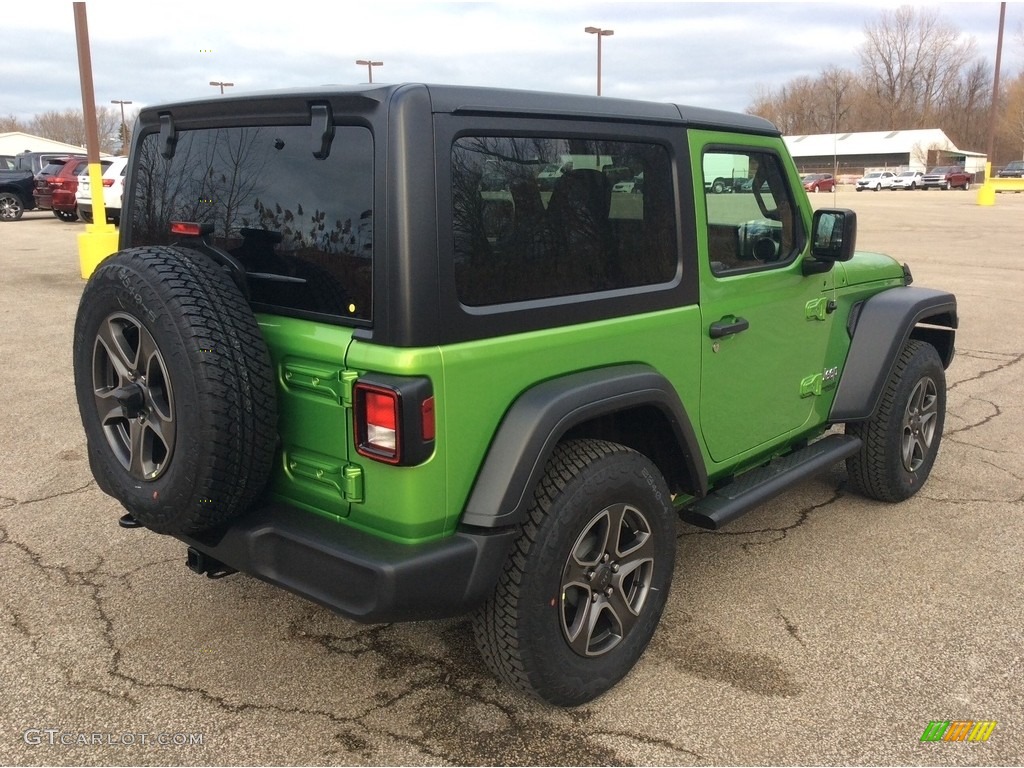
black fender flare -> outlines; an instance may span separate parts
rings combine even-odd
[[[867,299],[852,311],[848,327],[852,340],[830,413],[831,422],[855,421],[870,418],[874,411],[904,345],[910,337],[919,338],[936,346],[944,367],[948,367],[953,358],[955,331],[958,323],[956,298],[953,294],[926,288],[901,287],[886,290]]]
[[[535,488],[556,445],[569,429],[588,420],[637,407],[654,406],[665,418],[679,444],[698,497],[707,493],[707,474],[694,430],[676,391],[665,377],[649,366],[633,364],[589,370],[546,381],[527,390],[518,397],[507,412],[492,441],[470,494],[461,521],[462,525],[492,528],[517,524],[523,520]]]

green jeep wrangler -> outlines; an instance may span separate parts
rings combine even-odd
[[[175,536],[186,544],[189,568],[212,577],[244,571],[362,622],[388,622],[471,614],[475,638],[489,668],[504,681],[556,705],[577,705],[602,694],[627,674],[648,645],[666,602],[674,568],[677,519],[712,530],[821,470],[845,460],[851,487],[877,500],[906,500],[926,481],[940,445],[957,316],[953,294],[910,286],[910,271],[884,255],[854,252],[856,219],[852,210],[812,210],[777,128],[758,117],[667,104],[492,89],[409,84],[285,91],[164,105],[142,110],[133,137],[119,252],[103,262],[85,287],[74,332],[74,384],[98,486],[125,505],[121,523]],[[724,168],[735,182],[721,194],[709,188]],[[542,185],[537,177],[552,165],[559,171]]]

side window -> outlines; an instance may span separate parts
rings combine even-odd
[[[714,149],[703,154],[703,172],[707,217],[708,252],[712,272],[717,275],[786,265],[796,257],[803,240],[788,184],[779,157],[769,152]]]
[[[452,147],[453,230],[456,282],[459,299],[464,305],[481,306],[607,291],[668,282],[675,278],[678,266],[671,166],[668,151],[662,145],[632,142],[536,137],[473,136],[457,138]]]

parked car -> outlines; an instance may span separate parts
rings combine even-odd
[[[78,183],[78,175],[88,167],[88,159],[77,155],[54,159],[36,176],[34,193],[36,207],[43,210],[51,209],[56,217],[67,222],[72,222],[78,219],[75,195]]]
[[[15,156],[16,169],[30,171],[34,176],[38,175],[52,161],[69,157],[86,157],[85,153],[51,152],[30,152],[26,151]]]
[[[1016,161],[1012,161],[998,171],[997,177],[1002,178],[1020,178],[1024,177],[1024,160],[1020,160]]]
[[[107,221],[116,225],[120,222],[124,182],[127,165],[127,157],[118,157],[107,160],[101,160],[103,199]],[[85,173],[79,175],[76,196],[79,216],[87,223],[93,223],[93,204],[91,190],[91,179],[86,169]]]
[[[572,95],[408,83],[390,86],[324,87],[145,107],[133,132],[118,251],[96,267],[81,295],[72,342],[76,396],[96,485],[125,506],[120,524],[178,538],[192,572],[217,577],[246,572],[365,623],[471,615],[472,633],[487,667],[508,684],[557,705],[580,706],[628,675],[655,633],[673,581],[679,521],[715,530],[790,487],[845,460],[848,489],[891,503],[909,498],[925,485],[940,447],[946,404],[945,369],[953,360],[958,306],[952,293],[913,286],[909,267],[878,253],[855,253],[857,217],[850,209],[812,207],[779,129],[759,117],[668,104]],[[488,165],[510,181],[511,219],[500,235],[487,233],[481,175]],[[748,195],[703,195],[718,168],[746,168],[753,181]],[[216,606],[194,602],[155,607],[190,636]],[[613,196],[600,151],[645,178],[641,192]],[[537,156],[574,158],[543,191],[534,171]],[[167,551],[169,544],[141,531],[133,547]],[[683,616],[691,596],[682,593],[672,605]],[[220,601],[253,593],[242,583]]]
[[[834,190],[835,186],[835,180],[832,174],[824,173],[818,173],[816,174],[810,174],[803,176],[801,180],[806,191],[814,193],[821,192],[830,192]]]
[[[897,174],[892,183],[891,189],[915,190],[921,185],[921,181],[923,177],[923,172],[916,170],[908,170]]]
[[[35,200],[33,195],[34,185],[34,175],[29,171],[13,169],[0,170],[0,221],[16,221],[21,218],[25,210],[32,210],[35,206]]]
[[[882,189],[887,189],[892,187],[895,177],[895,173],[888,171],[881,172],[872,172],[866,174],[856,182],[856,191],[872,190],[877,192]]]
[[[926,173],[921,180],[921,188],[926,190],[932,187],[947,190],[954,188],[961,188],[966,191],[970,189],[973,178],[973,174],[966,172],[962,166],[953,165],[951,166],[941,166],[934,168]]]

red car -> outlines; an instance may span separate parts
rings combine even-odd
[[[78,184],[78,174],[87,172],[88,159],[83,156],[69,156],[53,160],[36,175],[33,194],[38,209],[52,209],[55,216],[63,221],[72,222],[78,220],[77,205],[75,194]]]
[[[832,174],[822,173],[816,174],[809,174],[802,176],[801,180],[806,191],[811,192],[830,192],[834,190],[835,184],[835,180]]]

